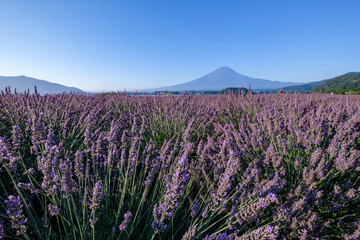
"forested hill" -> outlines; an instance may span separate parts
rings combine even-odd
[[[317,92],[321,93],[330,92],[340,91],[347,92],[356,90],[360,85],[360,72],[352,72],[327,80],[311,89],[311,92]]]

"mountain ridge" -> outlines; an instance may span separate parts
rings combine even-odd
[[[155,91],[183,91],[190,90],[197,91],[220,90],[224,89],[228,87],[245,88],[249,88],[249,84],[253,90],[262,89],[276,89],[290,86],[301,85],[300,83],[273,81],[265,79],[257,78],[250,77],[239,73],[228,67],[222,66],[211,72],[201,77],[194,80],[183,83],[178,84],[165,87],[147,89],[143,90],[148,92]]]
[[[11,91],[16,91],[20,93],[28,90],[32,93],[34,93],[34,86],[36,86],[38,94],[56,94],[65,92],[86,93],[80,89],[74,87],[70,87],[60,84],[51,82],[22,75],[18,76],[0,76],[0,90],[4,91],[6,87],[10,87]]]
[[[301,84],[303,85],[299,85],[286,87],[283,88],[283,91],[287,92],[289,91],[296,92],[294,91],[301,92],[305,92],[310,91],[313,87],[317,86],[326,81],[327,80],[320,80],[322,81],[317,81]]]

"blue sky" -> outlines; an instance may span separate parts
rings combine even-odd
[[[92,1],[0,0],[0,75],[5,76],[25,75],[91,91],[102,90],[127,90],[166,86],[193,80],[221,66],[227,66],[242,74],[249,76],[281,81],[305,82],[321,80],[352,71],[360,71],[360,1],[356,0],[321,1],[293,0],[280,1],[276,0],[200,1],[188,0],[174,1],[136,1]]]

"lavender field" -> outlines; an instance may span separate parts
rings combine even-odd
[[[8,92],[0,95],[0,238],[13,239],[194,239],[360,239],[360,96],[308,95],[297,94],[194,96],[148,97],[117,94],[88,96],[71,94],[47,95],[12,94]]]

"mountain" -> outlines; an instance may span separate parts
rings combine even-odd
[[[20,93],[23,92],[27,91],[29,89],[31,94],[32,93],[34,92],[34,86],[36,86],[39,94],[54,94],[61,93],[65,92],[84,93],[83,91],[77,88],[64,86],[56,83],[52,83],[44,80],[41,80],[24,76],[12,76],[10,77],[0,76],[0,90],[4,91],[6,87],[10,87],[10,88],[12,92],[16,89],[16,91]]]
[[[219,90],[224,89],[228,87],[243,88],[248,88],[250,83],[252,89],[276,89],[290,86],[301,85],[298,83],[286,82],[272,81],[258,78],[254,78],[240,74],[233,70],[227,67],[220,67],[214,71],[204,76],[189,82],[184,83],[166,87],[144,90],[148,92],[155,91],[182,91],[189,90],[196,91]]]
[[[300,85],[293,86],[287,87],[285,87],[282,89],[286,92],[290,91],[295,92],[295,91],[300,92],[305,92],[309,91],[314,87],[319,85],[325,81],[327,80],[323,80],[321,81],[311,82]]]
[[[337,91],[342,91],[346,92],[358,87],[360,87],[360,72],[351,72],[343,75],[326,80],[317,86],[313,87],[310,92],[319,92],[321,93]]]

